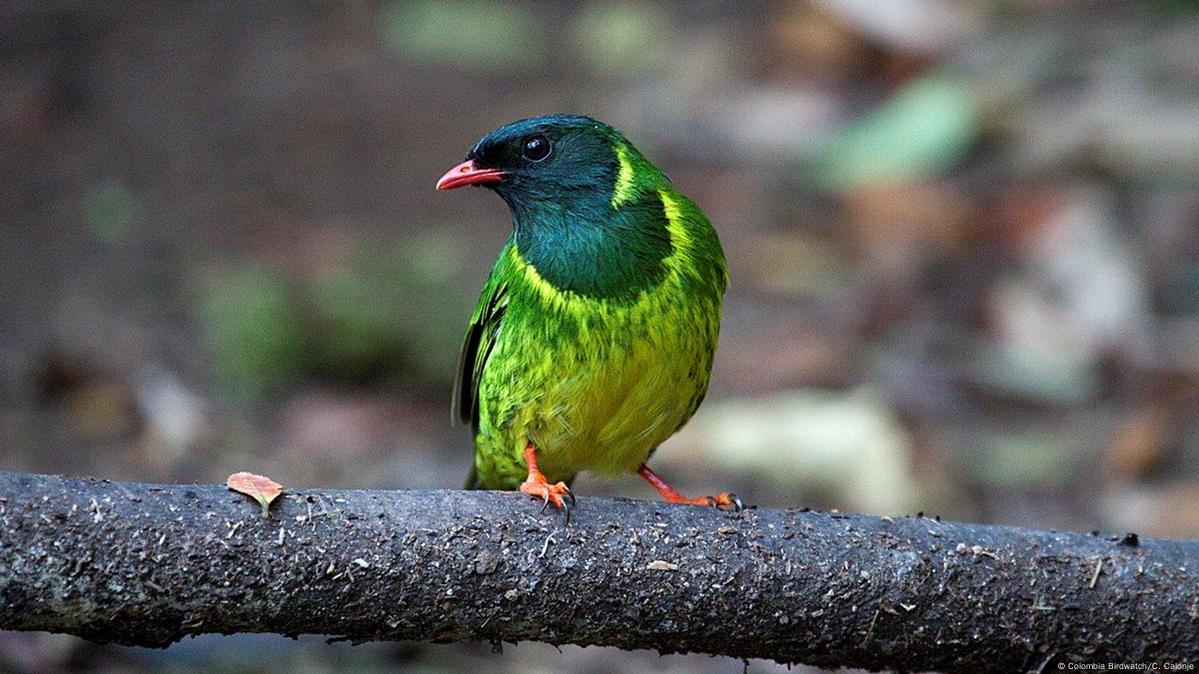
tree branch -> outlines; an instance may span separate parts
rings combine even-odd
[[[966,672],[1035,670],[1059,661],[1199,662],[1199,542],[1134,540],[935,521],[775,510],[734,513],[637,501],[582,498],[567,527],[560,512],[541,513],[526,495],[451,491],[407,492],[293,490],[276,501],[267,520],[253,501],[218,486],[157,485],[0,473],[0,629],[53,631],[126,644],[165,646],[189,634],[249,632],[336,634],[353,640],[536,641],[716,654],[830,666]]]

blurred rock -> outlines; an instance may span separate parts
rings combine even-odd
[[[989,392],[1055,405],[1077,404],[1091,399],[1100,392],[1097,352],[1087,348],[1060,321],[1051,302],[1040,289],[1021,281],[1013,280],[996,285],[991,296],[991,310],[998,334],[995,342],[980,344],[976,349],[970,378]]]
[[[841,509],[889,515],[900,513],[918,504],[919,492],[911,473],[911,438],[876,391],[865,388],[843,393],[811,390],[783,391],[761,397],[713,401],[655,456],[663,463],[681,466],[697,461],[715,471],[751,475],[778,490],[771,498],[775,504],[799,505],[814,492],[829,493],[834,504]]]
[[[1098,363],[1103,354],[1127,354],[1144,348],[1152,326],[1148,290],[1141,261],[1135,255],[1129,241],[1117,230],[1111,195],[1094,187],[1078,186],[1061,191],[1051,208],[1036,213],[1045,215],[1025,222],[1016,241],[1025,266],[1022,275],[1007,274],[997,283],[991,297],[990,318],[996,340],[979,351],[977,376],[984,384],[1009,393],[1058,404],[1085,401],[1098,393]]]
[[[884,47],[919,52],[934,53],[943,51],[972,33],[980,23],[977,7],[964,3],[954,3],[938,0],[813,0],[813,4],[836,17],[859,33]]]
[[[153,367],[144,369],[137,378],[136,393],[139,407],[145,419],[142,442],[142,449],[151,463],[159,467],[160,471],[179,462],[189,450],[193,450],[205,434],[211,432],[208,402],[200,395],[186,386],[177,374],[161,367]]]
[[[1147,485],[1128,484],[1109,489],[1104,495],[1103,505],[1105,518],[1112,530],[1121,532],[1129,531],[1150,537],[1185,539],[1199,537],[1199,508],[1195,508],[1199,500],[1199,482],[1181,478],[1166,483]]]

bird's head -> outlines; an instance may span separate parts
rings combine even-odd
[[[610,208],[620,184],[623,160],[627,174],[629,161],[637,161],[641,180],[650,177],[648,173],[660,175],[648,162],[641,166],[640,156],[616,129],[585,116],[549,115],[514,122],[492,131],[479,140],[467,155],[466,160],[449,170],[437,183],[437,189],[446,190],[469,185],[485,186],[497,192],[509,205],[518,218],[547,210],[567,210],[577,217]]]
[[[436,183],[439,190],[471,185],[486,186],[501,195],[513,214],[515,250],[553,287],[592,297],[631,297],[665,278],[667,258],[673,250],[670,223],[659,191],[670,186],[666,176],[642,156],[617,130],[596,120],[580,116],[552,115],[513,122],[484,136],[467,155],[466,160],[451,169]]]

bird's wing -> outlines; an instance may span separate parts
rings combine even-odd
[[[465,336],[458,364],[453,397],[453,418],[454,422],[469,423],[477,432],[479,419],[479,385],[486,362],[496,342],[502,320],[508,304],[508,284],[497,265],[487,282],[473,315]]]

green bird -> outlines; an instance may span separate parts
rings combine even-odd
[[[440,191],[474,184],[492,189],[509,205],[514,232],[503,246],[472,317],[462,347],[454,396],[455,417],[473,427],[476,453],[468,488],[517,489],[563,509],[575,501],[567,484],[582,470],[611,475],[636,471],[668,501],[740,509],[742,503],[731,493],[691,499],[682,496],[645,465],[653,451],[687,422],[705,397],[719,331],[722,299],[728,282],[727,265],[715,230],[699,208],[685,196],[616,129],[585,116],[551,115],[513,122],[486,135],[436,183]]]

